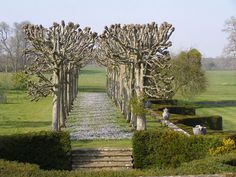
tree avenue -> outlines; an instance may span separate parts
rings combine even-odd
[[[65,121],[78,91],[77,83],[80,68],[86,64],[93,58],[99,63],[107,68],[107,93],[121,110],[134,129],[139,130],[146,130],[145,106],[146,98],[167,99],[171,99],[175,93],[173,82],[174,78],[171,72],[169,72],[171,67],[170,56],[168,49],[172,44],[169,39],[175,28],[170,24],[165,22],[158,26],[155,22],[143,25],[137,24],[122,25],[117,24],[106,27],[103,33],[98,38],[96,33],[91,32],[90,28],[80,29],[78,25],[71,23],[65,24],[63,20],[61,24],[55,23],[48,29],[40,25],[24,25],[24,31],[28,44],[25,53],[28,60],[33,61],[31,65],[26,70],[26,74],[34,76],[30,78],[28,93],[32,96],[32,100],[37,100],[52,93],[53,97],[52,124],[52,130],[59,131],[61,127],[65,127]]]
[[[159,26],[155,22],[143,25],[137,24],[124,25],[116,24],[109,27],[105,27],[104,33],[100,35],[97,41],[97,58],[98,62],[107,67],[107,81],[108,93],[115,102],[121,109],[127,119],[135,129],[140,130],[146,129],[146,123],[145,114],[143,114],[144,97],[150,97],[162,99],[172,98],[173,94],[171,83],[172,83],[173,77],[165,72],[161,72],[171,67],[169,62],[170,58],[168,48],[172,45],[169,39],[174,30],[171,24],[165,22]],[[137,98],[136,105],[141,105],[139,110],[132,103],[129,109],[129,101],[135,98]]]
[[[33,60],[32,64],[26,69],[26,73],[33,76],[29,83],[28,93],[32,96],[32,100],[37,100],[41,97],[45,97],[52,93],[53,97],[52,124],[52,131],[59,131],[61,127],[65,126],[65,119],[71,108],[73,101],[77,94],[78,89],[77,85],[79,69],[85,64],[86,64],[91,57],[94,44],[97,34],[90,31],[90,28],[80,29],[78,25],[71,22],[66,25],[63,20],[61,24],[55,23],[49,28],[45,28],[41,25],[25,25],[24,28],[26,39],[29,44],[25,51],[26,57]]]

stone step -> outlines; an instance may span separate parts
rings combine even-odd
[[[72,157],[107,157],[111,156],[115,157],[130,156],[132,155],[132,152],[128,151],[93,151],[83,152],[85,151],[81,152],[73,152],[72,150]]]
[[[114,151],[112,152],[117,151],[128,151],[132,152],[132,148],[116,148],[104,147],[102,148],[76,148],[72,149],[72,151],[81,152],[96,151]]]
[[[103,167],[108,168],[112,168],[116,167],[117,169],[117,167],[126,168],[132,168],[133,166],[133,164],[131,163],[127,163],[119,162],[121,163],[115,162],[102,162],[96,163],[98,162],[94,162],[92,163],[86,163],[76,164],[72,164],[72,169],[85,168],[105,168]]]
[[[101,170],[110,169],[108,170],[115,169],[113,170],[120,169],[130,169],[133,167],[132,160],[132,149],[130,148],[78,148],[72,150],[72,169],[94,169]]]
[[[117,153],[107,152],[105,153],[86,153],[82,154],[76,153],[72,153],[72,157],[123,157],[130,156],[133,154],[129,152],[128,153],[124,152],[126,153]]]
[[[87,170],[92,171],[109,171],[114,170],[114,171],[129,170],[134,168],[132,167],[104,167],[96,168],[92,168],[84,167],[86,168],[81,167],[79,168],[75,167],[71,169],[74,169],[72,170],[89,171]]]
[[[132,161],[132,157],[130,156],[114,157],[115,156],[107,157],[81,157],[76,156],[72,158],[72,162],[79,162],[77,163],[82,162],[130,162]]]
[[[72,158],[75,157],[112,157],[110,156],[115,157],[119,157],[130,156],[133,154],[131,153],[114,153],[111,152],[107,153],[90,153],[78,154],[72,153]]]

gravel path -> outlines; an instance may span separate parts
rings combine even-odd
[[[81,92],[78,96],[74,103],[73,109],[71,112],[67,122],[67,127],[71,132],[71,140],[80,140],[103,139],[120,139],[131,138],[132,134],[127,125],[126,127],[122,127],[117,124],[117,114],[120,114],[114,104],[107,95],[106,93],[93,93]]]

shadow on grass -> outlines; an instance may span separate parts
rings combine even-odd
[[[91,75],[100,73],[104,73],[104,70],[94,70],[90,69],[92,70],[81,70],[80,73],[82,75],[86,75],[84,74],[88,75]]]
[[[72,150],[74,148],[95,148],[112,147],[124,147],[122,148],[128,147],[132,147],[132,140],[130,139],[96,139],[92,140],[72,140],[71,142],[72,146]]]
[[[0,128],[29,128],[42,127],[49,126],[51,123],[51,121],[1,121],[0,124]]]
[[[106,92],[106,88],[100,87],[93,87],[89,86],[89,87],[84,86],[86,87],[83,86],[81,87],[79,87],[79,91],[82,92]]]
[[[204,101],[194,102],[194,104],[196,104],[198,108],[208,108],[219,107],[223,107],[236,106],[236,100],[225,100],[223,101]]]

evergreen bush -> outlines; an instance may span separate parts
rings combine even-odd
[[[36,132],[24,134],[6,135],[8,136],[0,136],[0,158],[8,160],[15,160],[21,162],[33,163],[38,164],[40,168],[47,169],[62,169],[71,170],[71,147],[69,133],[65,132],[51,132],[43,131],[41,132]]]
[[[219,138],[200,136],[194,136],[188,137],[184,134],[173,132],[169,130],[162,131],[158,130],[154,131],[155,130],[150,130],[146,131],[139,131],[134,133],[133,140],[133,152],[134,168],[147,168],[154,167],[163,168],[176,167],[180,166],[184,162],[188,162],[197,159],[204,158],[207,154],[209,149],[216,146],[220,144]]]

